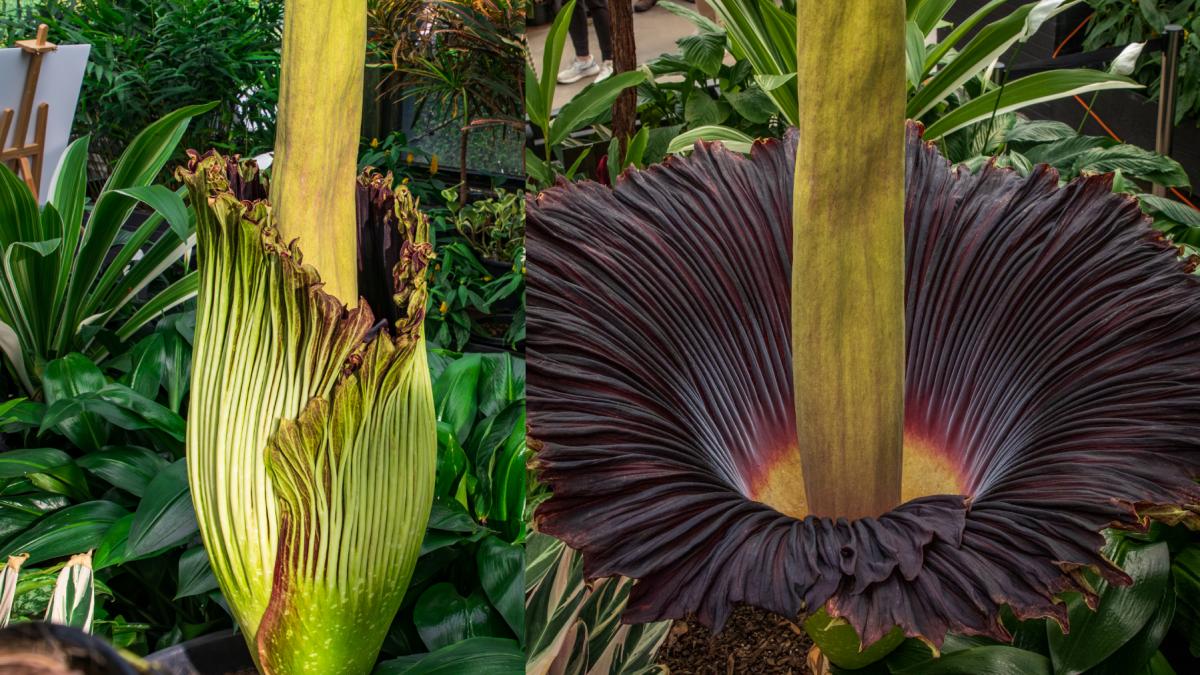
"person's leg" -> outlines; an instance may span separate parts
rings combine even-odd
[[[585,0],[578,0],[575,6],[569,24],[569,33],[577,59],[586,61],[590,59],[590,55],[588,35],[588,12],[585,6]]]
[[[587,28],[588,12],[585,6],[586,0],[578,0],[570,20],[568,29],[576,55],[575,59],[564,65],[557,75],[557,81],[562,84],[568,84],[576,82],[583,78],[595,75],[601,71],[600,66],[590,54]]]
[[[611,61],[612,55],[611,25],[607,0],[582,0],[587,3],[588,9],[600,47],[602,61]]]

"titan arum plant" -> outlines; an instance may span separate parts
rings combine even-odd
[[[411,576],[430,511],[436,458],[436,422],[422,327],[426,297],[425,269],[432,254],[426,222],[407,192],[390,193],[390,178],[367,174],[355,180],[366,34],[366,0],[288,0],[285,10],[278,130],[273,179],[269,187],[253,165],[212,153],[193,156],[181,173],[196,212],[199,288],[187,456],[194,506],[213,571],[259,667],[265,674],[369,672]],[[359,297],[357,236],[361,221],[371,243],[389,242],[365,254],[362,269],[390,275],[395,295],[366,302]]]
[[[1102,555],[1104,528],[1145,529],[1150,519],[1196,502],[1200,452],[1200,280],[1186,272],[1173,247],[1149,227],[1132,198],[1110,193],[1110,176],[1091,176],[1060,187],[1054,170],[1041,166],[1027,178],[993,166],[974,174],[952,167],[910,122],[905,133],[904,1],[839,2],[798,1],[798,129],[782,140],[758,141],[747,158],[710,143],[646,171],[630,171],[611,189],[592,182],[555,186],[528,202],[530,424],[540,475],[554,493],[536,512],[538,528],[582,551],[588,579],[622,575],[636,580],[623,619],[637,623],[693,615],[719,630],[739,602],[807,620],[813,637],[835,664],[854,667],[883,654],[906,635],[939,647],[948,632],[1011,639],[999,617],[1005,604],[1020,618],[1047,617],[1067,623],[1063,592],[1078,591],[1094,605],[1085,569],[1119,585],[1132,579]]]

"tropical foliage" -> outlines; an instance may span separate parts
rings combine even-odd
[[[1138,2],[1123,0],[1087,0],[1087,4],[1095,10],[1089,20],[1083,45],[1086,50],[1143,41],[1161,35],[1165,27],[1171,24],[1180,25],[1185,30],[1180,61],[1176,122],[1180,124],[1186,117],[1197,117],[1200,111],[1200,3],[1196,0],[1142,0]],[[1155,53],[1140,63],[1134,77],[1147,86],[1147,94],[1157,97],[1161,78],[1161,53]]]
[[[0,16],[0,38],[25,39],[39,22],[50,26],[50,40],[62,44],[92,44],[74,128],[75,136],[92,136],[91,152],[111,166],[140,129],[184,104],[218,103],[198,117],[183,138],[182,148],[215,148],[252,155],[270,148],[275,136],[275,108],[278,92],[280,30],[283,0],[30,0],[10,17]],[[182,161],[182,151],[171,157],[175,162]]]

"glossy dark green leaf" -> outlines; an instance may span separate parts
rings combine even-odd
[[[41,519],[32,527],[6,543],[0,551],[0,558],[24,552],[31,554],[27,564],[34,564],[49,559],[87,551],[96,547],[110,527],[128,512],[118,504],[106,501],[91,501],[59,510]]]
[[[478,385],[481,372],[481,362],[479,354],[468,354],[448,365],[437,379],[433,386],[438,421],[447,423],[454,429],[456,437],[460,444],[465,444],[474,422],[478,408]]]
[[[202,546],[196,546],[187,550],[180,556],[178,568],[178,588],[175,599],[197,595],[217,590],[218,584],[211,568],[207,553]]]
[[[485,417],[493,416],[512,402],[523,398],[525,382],[525,360],[506,354],[480,354],[479,398],[478,402],[479,414]]]
[[[725,35],[721,33],[703,33],[682,37],[677,43],[681,50],[682,56],[690,66],[699,70],[709,77],[715,77],[720,70],[725,54]]]
[[[45,471],[27,474],[27,478],[38,489],[51,493],[64,495],[79,501],[85,501],[91,498],[86,479],[81,470],[74,462],[70,461],[61,465],[48,468]]]
[[[1135,580],[1132,586],[1120,587],[1101,582],[1096,587],[1100,600],[1096,611],[1091,611],[1077,595],[1068,600],[1070,633],[1064,636],[1056,623],[1050,622],[1046,628],[1055,675],[1071,675],[1084,672],[1100,663],[1141,631],[1159,607],[1169,579],[1170,555],[1166,542],[1142,544],[1126,539],[1118,542],[1114,561]]]
[[[436,474],[435,496],[448,499],[453,497],[463,476],[467,469],[468,460],[465,452],[455,436],[452,428],[447,423],[438,423],[438,462]]]
[[[1088,671],[1088,675],[1121,675],[1137,672],[1146,668],[1157,652],[1171,625],[1175,614],[1176,598],[1174,590],[1167,584],[1161,597],[1159,605],[1154,614],[1141,630],[1104,661]]]
[[[100,417],[70,404],[80,396],[102,389],[106,383],[104,375],[94,363],[81,354],[73,353],[48,363],[42,378],[42,386],[48,413],[57,405],[67,413],[58,415],[49,423],[43,417],[42,430],[54,428],[83,450],[94,450],[103,446],[108,436],[109,428]]]
[[[492,608],[485,596],[478,589],[468,597],[462,597],[451,583],[438,583],[425,590],[418,599],[413,610],[413,621],[422,640],[430,651],[473,637],[490,636],[503,636],[506,632],[501,618]]]
[[[41,472],[67,464],[71,463],[71,457],[63,451],[53,448],[27,448],[0,453],[0,479],[21,477],[31,473]]]
[[[1007,646],[982,646],[946,654],[938,659],[934,659],[905,668],[892,671],[894,675],[1048,675],[1052,672],[1050,660],[1043,655]]]
[[[525,672],[525,655],[519,644],[515,640],[490,637],[474,637],[452,644],[427,654],[418,654],[380,663],[374,671],[375,675],[462,675],[468,673],[472,675],[514,675]]]
[[[186,460],[178,460],[151,481],[136,512],[129,535],[128,552],[129,556],[137,556],[183,543],[196,534],[198,529],[187,479]]]
[[[157,331],[137,343],[129,352],[130,367],[123,380],[126,385],[141,395],[151,399],[155,398],[163,378],[164,363],[163,355],[166,345],[166,338],[164,333]]]
[[[484,529],[470,517],[460,505],[454,502],[446,503],[439,502],[432,505],[431,512],[428,524],[428,529],[465,533],[472,533]]]
[[[139,497],[143,496],[146,488],[152,479],[169,466],[169,462],[156,453],[144,448],[129,446],[111,446],[98,451],[90,453],[77,460],[77,464],[90,473],[114,486]]]
[[[524,570],[525,554],[523,545],[507,543],[491,535],[482,541],[476,552],[476,561],[480,582],[488,598],[517,636],[519,641],[524,642],[525,617],[524,598]]]
[[[127,548],[128,536],[135,514],[127,514],[115,522],[104,535],[95,549],[93,564],[96,569],[102,569],[124,563],[133,558],[127,555]]]

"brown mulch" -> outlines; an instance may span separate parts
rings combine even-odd
[[[720,634],[715,635],[693,619],[675,621],[658,657],[659,662],[668,667],[672,675],[732,675],[746,673],[757,675],[808,675],[812,672],[806,662],[811,643],[800,624],[764,610],[740,605],[733,613]]]

